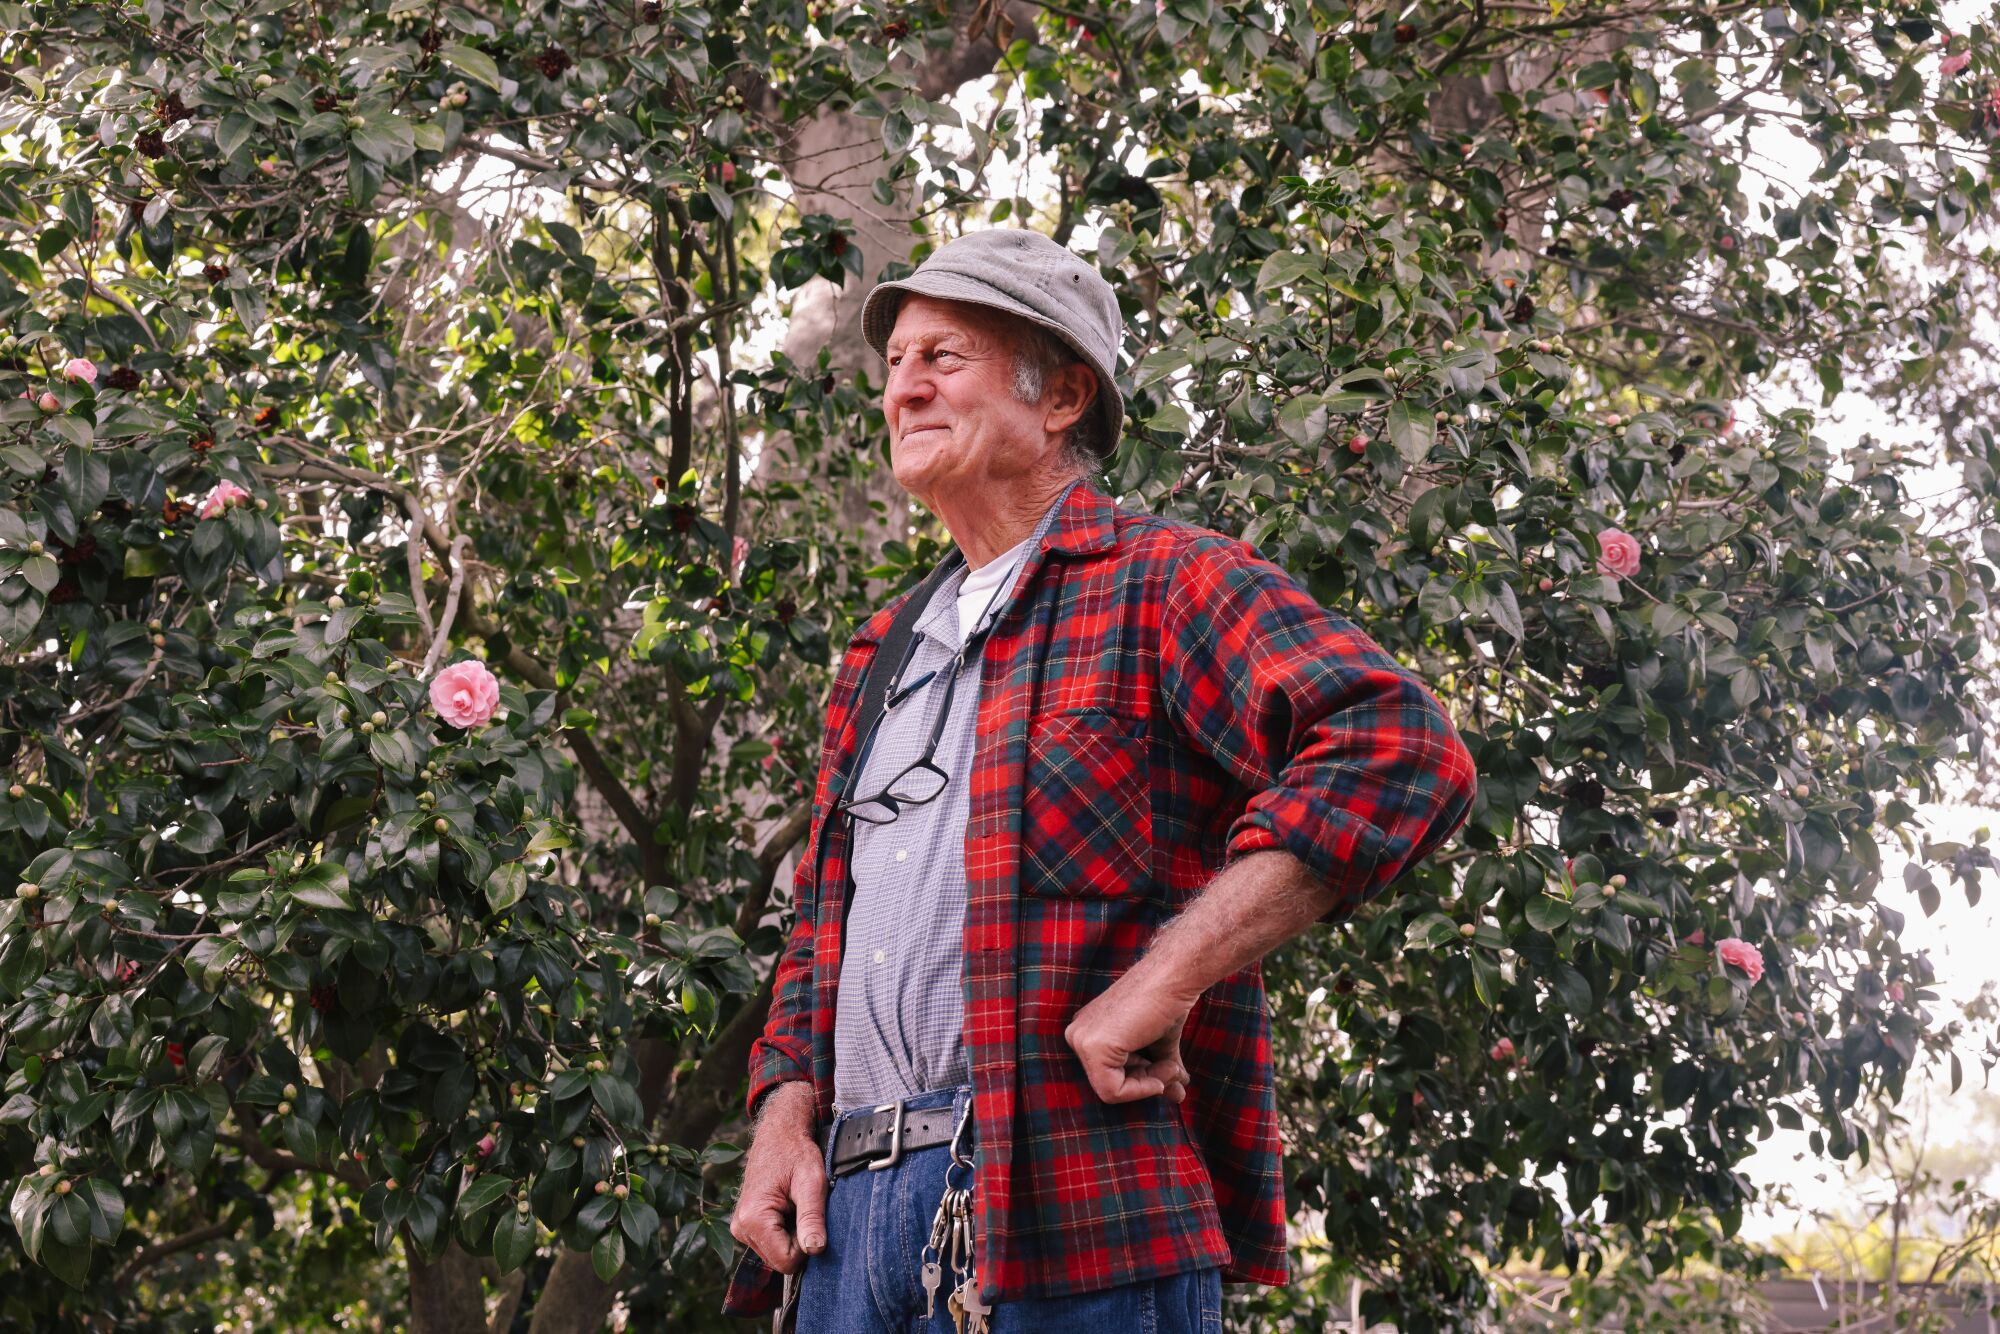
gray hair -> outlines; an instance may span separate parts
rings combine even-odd
[[[1087,364],[1071,346],[1050,330],[1026,320],[1015,320],[1014,376],[1011,388],[1014,398],[1029,405],[1041,403],[1049,375],[1070,364]],[[1109,443],[1104,440],[1103,418],[1094,400],[1080,419],[1065,430],[1061,456],[1063,463],[1079,475],[1089,476],[1100,472],[1109,461]]]

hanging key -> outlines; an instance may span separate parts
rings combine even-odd
[[[985,1334],[988,1324],[988,1318],[991,1308],[981,1297],[979,1291],[979,1281],[975,1270],[955,1292],[954,1296],[966,1313],[968,1334]]]

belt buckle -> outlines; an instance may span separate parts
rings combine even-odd
[[[892,1167],[899,1163],[903,1154],[902,1143],[905,1097],[898,1097],[895,1101],[880,1105],[872,1109],[875,1114],[890,1110],[894,1113],[891,1126],[891,1142],[886,1156],[866,1161],[869,1170],[880,1170]]]

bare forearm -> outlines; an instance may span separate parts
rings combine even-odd
[[[1185,909],[1157,935],[1149,950],[1121,981],[1126,987],[1157,991],[1189,1006],[1216,982],[1240,970],[1318,921],[1332,906],[1334,895],[1307,866],[1286,851],[1268,850],[1248,854],[1228,867]]]

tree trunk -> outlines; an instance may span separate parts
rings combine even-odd
[[[410,1290],[410,1334],[488,1334],[479,1261],[453,1243],[435,1264],[424,1262],[406,1242]]]

